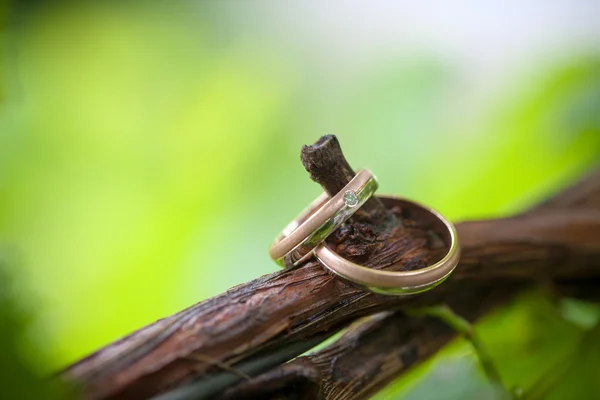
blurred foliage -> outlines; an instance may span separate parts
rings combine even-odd
[[[516,212],[562,188],[597,164],[600,154],[600,57],[594,52],[571,51],[567,56],[535,63],[536,67],[493,78],[502,84],[480,97],[466,90],[470,79],[448,56],[424,48],[421,55],[407,55],[393,46],[358,66],[338,60],[339,54],[314,54],[293,43],[290,31],[257,31],[239,23],[229,5],[206,2],[34,2],[20,5],[8,19],[7,2],[0,2],[2,50],[0,70],[0,244],[18,260],[10,270],[12,294],[3,300],[2,372],[16,364],[14,386],[36,391],[25,382],[56,369],[139,327],[242,282],[276,270],[265,250],[280,227],[319,192],[298,163],[299,148],[329,129],[338,134],[348,158],[357,167],[364,165],[377,172],[383,192],[402,194],[430,204],[454,219],[491,217]],[[569,381],[578,367],[591,368],[594,353],[575,350],[582,340],[597,348],[590,326],[572,321],[594,321],[594,312],[576,302],[570,305],[570,319],[556,317],[557,310],[539,295],[529,295],[487,320],[480,328],[508,383],[527,389],[547,390],[537,384],[560,360],[576,357],[559,379]],[[446,372],[432,369],[437,360],[417,370],[432,372],[424,382],[418,371],[381,393],[387,398],[408,385],[413,389],[408,398],[436,398],[428,385],[451,370],[455,387],[437,395],[483,397],[488,390],[466,345],[459,342],[445,351],[451,361]],[[32,304],[37,312],[23,315],[19,304]],[[258,12],[244,17],[266,22],[266,17]],[[43,398],[36,394],[23,392],[23,398]],[[322,67],[336,61],[336,69]]]
[[[47,380],[42,380],[36,372],[39,367],[35,364],[47,357],[40,343],[32,343],[29,328],[31,319],[33,315],[32,307],[15,300],[16,296],[14,292],[14,281],[4,259],[0,259],[0,398],[5,399],[24,399],[49,400],[61,398],[65,398],[66,393],[63,388],[57,386],[56,382],[50,384]]]
[[[600,325],[600,306],[571,299],[564,299],[558,302],[550,302],[546,294],[541,292],[530,292],[520,296],[508,306],[487,317],[476,326],[500,373],[504,384],[511,391],[522,394],[524,399],[591,399],[600,397],[600,390],[594,377],[600,367],[600,358],[596,356],[600,343],[599,329]],[[373,400],[408,399],[446,400],[455,399],[498,399],[497,395],[483,373],[471,345],[465,339],[457,339],[432,359],[414,369],[406,376],[390,385],[375,396]]]

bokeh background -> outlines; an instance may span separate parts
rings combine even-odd
[[[52,398],[58,394],[35,380],[144,325],[277,268],[265,251],[278,230],[320,192],[299,163],[300,148],[326,133],[336,133],[353,167],[370,167],[379,177],[381,192],[399,194],[428,203],[454,220],[497,217],[520,211],[573,182],[599,163],[600,153],[600,2],[589,0],[479,2],[459,0],[445,2],[371,1],[194,1],[12,2],[0,1],[0,259],[0,393],[12,393],[13,398]],[[523,294],[508,307],[483,320],[479,328],[506,381],[512,388],[554,399],[600,398],[600,339],[597,306],[569,299],[551,301],[541,290]],[[470,347],[458,339],[432,360],[377,394],[377,399],[434,399],[493,398]]]

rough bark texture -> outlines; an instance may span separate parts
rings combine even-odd
[[[463,251],[460,265],[445,283],[432,291],[411,297],[388,297],[362,292],[328,275],[316,261],[310,261],[298,268],[267,275],[242,285],[148,326],[100,350],[70,367],[61,374],[62,378],[79,386],[86,399],[138,399],[147,398],[239,366],[249,359],[271,353],[319,335],[331,334],[359,317],[385,310],[445,303],[471,321],[510,298],[518,290],[528,285],[553,283],[575,295],[594,294],[594,282],[600,282],[600,172],[578,185],[523,215],[502,219],[461,223],[457,228]],[[453,336],[441,323],[427,319],[410,319],[398,313],[380,316],[352,329],[336,344],[307,359],[302,358],[278,369],[266,362],[261,370],[253,370],[253,379],[229,390],[228,398],[242,398],[253,393],[254,398],[294,398],[284,382],[292,382],[310,393],[317,385],[325,398],[364,398],[410,366],[426,358]],[[427,248],[424,232],[401,218],[397,210],[385,210],[381,202],[373,201],[344,228],[335,233],[331,239],[340,254],[369,266],[380,268],[401,260],[405,269],[420,267],[438,258],[440,254]],[[340,189],[352,176],[352,171],[345,160],[334,137],[324,137],[314,145],[303,149],[303,162],[314,179],[333,192]]]

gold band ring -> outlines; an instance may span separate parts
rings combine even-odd
[[[339,192],[331,198],[325,193],[318,198],[292,222],[282,232],[275,240],[269,250],[270,257],[283,267],[287,264],[296,265],[308,258],[316,246],[325,240],[331,233],[337,229],[357,211],[377,190],[378,184],[374,175],[368,170],[364,169],[359,171],[349,183]]]
[[[337,254],[324,242],[314,250],[314,254],[324,267],[333,273],[347,281],[362,288],[375,293],[390,295],[405,295],[423,292],[435,287],[446,279],[457,265],[460,257],[460,248],[455,227],[439,213],[432,209],[417,203],[401,198],[389,196],[379,196],[386,206],[390,208],[399,206],[406,217],[426,225],[441,237],[446,247],[447,252],[441,260],[425,268],[411,271],[386,271],[367,268],[349,261]]]

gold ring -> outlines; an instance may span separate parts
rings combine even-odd
[[[438,285],[446,279],[457,265],[460,257],[460,247],[454,225],[433,209],[405,199],[389,196],[379,196],[387,208],[400,207],[404,216],[420,223],[424,223],[440,236],[446,247],[447,252],[441,260],[427,267],[418,270],[408,271],[389,271],[372,269],[353,263],[337,254],[324,242],[315,248],[314,253],[316,257],[324,267],[336,275],[351,283],[371,292],[388,295],[405,295],[418,293],[426,291]],[[395,264],[389,267],[400,267],[401,265]]]
[[[325,192],[318,198],[292,222],[288,225],[274,241],[269,250],[270,257],[284,268],[286,263],[296,265],[310,257],[315,247],[326,239],[332,232],[336,230],[358,210],[375,192],[378,187],[377,178],[368,170],[364,169],[359,171],[343,189],[331,198]]]

